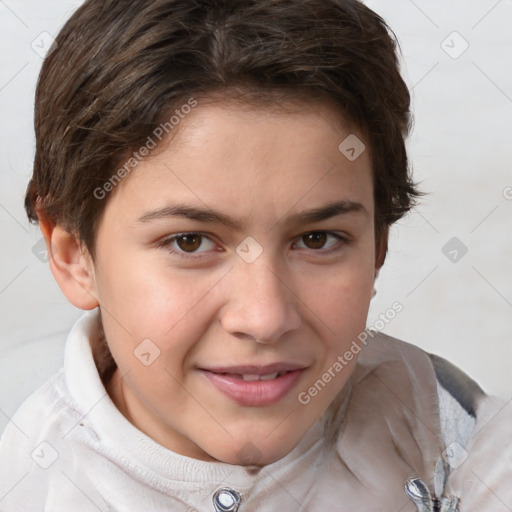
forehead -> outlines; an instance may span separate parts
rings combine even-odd
[[[125,209],[129,215],[136,215],[150,208],[164,208],[170,201],[222,210],[243,221],[258,219],[268,225],[290,213],[342,200],[358,202],[373,216],[373,199],[370,155],[359,132],[340,119],[339,113],[325,104],[308,105],[302,102],[282,108],[259,108],[228,102],[199,102],[196,107],[180,119],[169,139],[163,143],[156,153],[142,160],[130,174],[116,188],[106,209]],[[346,140],[358,154],[346,153]]]

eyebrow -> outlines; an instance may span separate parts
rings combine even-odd
[[[213,223],[222,224],[234,230],[240,230],[241,226],[237,221],[227,215],[209,208],[195,207],[182,204],[177,204],[168,206],[148,212],[141,216],[138,221],[143,223],[175,217],[179,217],[206,223]],[[287,223],[305,223],[305,224],[323,221],[339,215],[353,213],[368,215],[368,211],[361,203],[349,200],[344,200],[295,214],[286,220]]]

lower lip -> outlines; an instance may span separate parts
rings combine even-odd
[[[202,371],[212,384],[229,397],[241,405],[254,407],[271,405],[277,402],[290,392],[297,382],[302,374],[303,369],[288,372],[280,377],[271,380],[245,381],[241,378],[231,377],[227,375],[219,374],[204,370]]]

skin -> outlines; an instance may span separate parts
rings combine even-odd
[[[117,187],[110,197],[98,228],[94,262],[78,241],[57,226],[41,222],[50,247],[54,247],[51,269],[71,302],[86,310],[100,305],[105,334],[118,368],[106,388],[117,407],[130,422],[162,445],[179,454],[203,460],[243,464],[240,453],[256,446],[259,466],[273,462],[290,452],[341,390],[354,368],[356,357],[306,406],[297,401],[298,394],[308,389],[347,349],[365,327],[378,261],[374,233],[374,206],[370,155],[368,150],[351,163],[337,147],[352,132],[365,141],[357,130],[339,124],[339,117],[326,105],[298,105],[291,111],[250,108],[232,103],[202,102],[182,121],[172,140],[154,155],[145,159]],[[246,364],[264,365],[278,361],[296,363],[306,367],[293,389],[277,403],[265,406],[242,406],[223,394],[197,369]],[[159,216],[151,212],[177,204],[217,211],[232,218],[237,226],[177,216]],[[343,200],[359,204],[360,209],[307,224],[293,216]],[[264,250],[253,263],[244,262],[235,249],[250,235]],[[149,367],[133,356],[135,348],[147,338],[161,351]],[[171,236],[189,232],[203,233],[206,237],[181,239],[181,245]],[[315,241],[304,235],[321,231]]]

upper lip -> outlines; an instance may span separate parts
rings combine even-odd
[[[306,366],[304,365],[292,363],[277,362],[272,364],[264,365],[243,365],[203,368],[201,369],[214,373],[227,373],[245,375],[266,375],[304,369]]]

